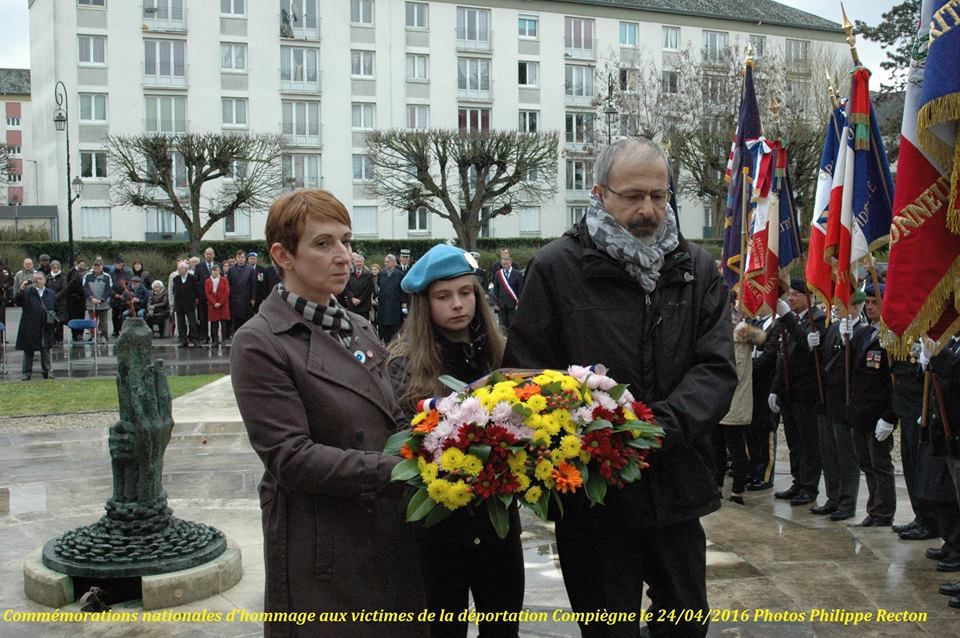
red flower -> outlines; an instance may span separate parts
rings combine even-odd
[[[483,499],[487,499],[495,496],[500,493],[501,481],[497,478],[495,470],[490,466],[486,466],[477,477],[476,481],[472,486],[472,491]]]
[[[515,435],[500,425],[491,425],[486,428],[485,433],[486,434],[485,441],[493,448],[491,453],[504,458],[510,453],[509,446],[517,445],[518,441]]]
[[[462,424],[458,430],[458,437],[456,441],[456,447],[462,450],[466,451],[470,445],[483,443],[485,436],[485,429],[479,426],[472,424]]]
[[[630,404],[633,410],[639,420],[651,423],[655,423],[655,416],[651,409],[644,403],[640,401],[634,401]]]

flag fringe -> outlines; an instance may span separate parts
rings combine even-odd
[[[896,358],[902,360],[909,358],[912,344],[918,339],[926,334],[942,317],[948,301],[953,297],[955,309],[960,313],[960,297],[957,297],[960,277],[960,256],[958,256],[929,295],[917,315],[904,331],[903,335],[896,335],[887,325],[885,321],[881,320],[881,337],[884,347]],[[943,332],[937,343],[937,351],[954,335],[960,333],[960,317]]]
[[[929,154],[951,174],[950,182],[951,188],[947,208],[946,223],[949,230],[956,234],[960,234],[960,207],[957,200],[960,195],[960,144],[949,145],[935,135],[931,128],[948,122],[960,120],[960,93],[951,93],[930,101],[923,105],[918,112],[918,140],[922,149]]]

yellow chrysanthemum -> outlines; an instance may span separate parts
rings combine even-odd
[[[521,474],[528,458],[527,452],[524,450],[520,450],[506,459],[509,469],[516,474]]]
[[[539,501],[542,496],[542,489],[538,486],[533,486],[526,491],[524,495],[525,500],[529,503],[535,503]]]
[[[437,465],[432,463],[426,463],[420,470],[421,477],[425,484],[429,485],[437,480],[439,469]]]
[[[446,472],[451,472],[457,471],[462,468],[465,456],[459,449],[452,447],[444,451],[440,457],[440,464]]]
[[[543,420],[543,415],[536,413],[534,413],[524,418],[524,424],[532,429],[536,430],[544,427]]]
[[[472,500],[472,493],[470,487],[464,481],[460,480],[455,483],[451,484],[447,497],[447,502],[444,504],[450,509],[455,509],[466,506]]]
[[[542,460],[536,465],[535,472],[535,477],[542,481],[549,479],[552,475],[555,466],[550,461]]]
[[[554,454],[559,456],[564,459],[571,459],[578,456],[581,450],[581,445],[580,438],[574,434],[567,434],[561,438],[559,447]]]
[[[532,441],[535,444],[549,445],[551,437],[550,433],[546,430],[542,428],[538,429],[535,429],[533,434]]]
[[[569,410],[563,409],[559,409],[552,412],[553,415],[557,420],[560,424],[562,428],[567,428],[571,423],[571,416]]]
[[[579,458],[581,462],[585,464],[589,463],[589,462],[591,458],[590,453],[584,450],[581,450],[579,454]]]
[[[444,480],[441,479],[432,481],[427,487],[427,491],[430,498],[436,502],[445,505],[451,484]]]
[[[541,412],[545,410],[547,406],[546,400],[544,396],[538,394],[530,397],[525,403],[527,407],[531,410],[535,412]]]
[[[560,423],[553,414],[543,414],[541,421],[541,426],[548,431],[551,435],[555,435],[559,433],[561,428]]]
[[[530,485],[530,481],[529,477],[525,474],[518,474],[516,475],[518,486],[518,490],[521,491],[526,490]]]
[[[464,457],[461,467],[463,473],[472,476],[478,476],[483,468],[483,463],[479,458],[473,455],[467,454]]]

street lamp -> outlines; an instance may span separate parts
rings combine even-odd
[[[604,110],[606,117],[607,128],[608,146],[612,144],[612,133],[613,119],[617,116],[618,112],[616,108],[613,105],[613,77],[611,72],[608,76],[608,90],[606,102],[606,107]]]
[[[71,170],[69,136],[68,104],[67,91],[63,82],[58,80],[55,86],[55,97],[57,108],[52,119],[57,131],[66,131],[66,164],[67,210],[68,254],[69,267],[73,267],[75,256],[73,230],[73,203],[79,198],[83,188],[83,183],[79,176],[71,180]]]

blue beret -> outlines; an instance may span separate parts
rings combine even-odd
[[[864,290],[866,297],[877,297],[874,291],[874,287],[871,283],[866,286]],[[885,284],[881,283],[879,284],[880,292],[880,297],[882,298],[884,294],[885,290]]]
[[[474,273],[477,266],[476,260],[462,249],[445,244],[438,244],[432,248],[413,265],[401,282],[401,286],[404,291],[410,293],[420,293],[425,291],[433,282]]]

